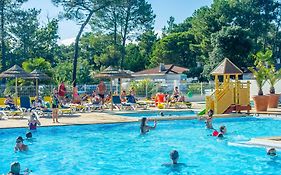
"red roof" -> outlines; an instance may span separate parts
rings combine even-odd
[[[138,75],[151,74],[149,75],[158,74],[167,74],[169,73],[180,74],[186,71],[188,71],[188,69],[183,67],[176,66],[172,64],[167,64],[169,65],[164,65],[165,68],[160,71],[160,66],[150,69],[143,70],[138,72],[136,72],[132,75]]]

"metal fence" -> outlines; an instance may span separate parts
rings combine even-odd
[[[145,97],[150,98],[150,97],[158,92],[173,94],[174,84],[172,84],[150,83],[135,89],[137,97],[141,97],[139,98]],[[203,96],[210,93],[214,90],[214,84],[212,83],[184,83],[186,84],[182,84],[178,85],[180,93],[184,95],[199,95]],[[32,97],[36,95],[36,87],[34,86],[18,86],[18,96],[30,96]],[[59,87],[56,85],[40,85],[38,91],[39,89],[39,95],[42,96],[50,96],[52,92],[53,89]],[[77,85],[78,90],[79,94],[90,94],[96,89],[97,85],[97,84],[93,85]],[[14,95],[15,93],[15,87],[13,86],[7,86],[4,85],[0,86],[0,97],[3,97],[7,95]],[[114,92],[120,92],[120,89],[128,91],[132,84],[128,83],[124,83],[126,84],[122,84],[122,89],[121,87],[117,85],[113,85],[112,90]],[[67,90],[69,96],[72,96],[72,86],[66,86]],[[106,82],[107,92],[111,91],[110,90],[110,85]]]

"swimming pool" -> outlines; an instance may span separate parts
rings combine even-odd
[[[154,112],[148,111],[150,112],[142,112],[128,113],[116,114],[119,115],[129,117],[139,117],[137,118],[147,117],[151,118],[156,117],[161,117],[160,115],[160,111],[152,111]],[[163,117],[169,117],[186,116],[196,116],[196,112],[191,110],[187,111],[162,111],[164,115]]]
[[[151,174],[155,175],[170,174],[196,174],[200,175],[211,174],[225,174],[229,175],[250,174],[280,174],[281,158],[271,158],[267,156],[264,148],[252,147],[254,148],[236,146],[232,143],[238,143],[242,141],[246,141],[253,137],[270,136],[280,135],[280,130],[281,120],[249,118],[237,118],[235,119],[214,119],[214,127],[218,128],[221,125],[226,125],[228,130],[226,137],[222,140],[209,136],[210,132],[204,128],[204,122],[195,120],[183,121],[162,121],[158,123],[157,129],[150,132],[146,135],[141,136],[139,133],[139,123],[115,124],[90,125],[55,127],[48,127],[40,128],[34,135],[35,141],[29,144],[30,151],[26,153],[14,153],[13,150],[16,136],[25,134],[25,129],[21,128],[17,129],[4,129],[0,130],[1,135],[0,140],[1,145],[0,152],[0,174],[7,173],[10,163],[14,161],[20,161],[22,169],[28,167],[33,170],[32,174],[45,175],[100,174],[104,175],[121,174],[137,174],[144,175]],[[188,167],[180,169],[171,169],[161,166],[162,163],[169,162],[169,152],[174,149],[178,150],[180,155],[179,162],[187,163]]]

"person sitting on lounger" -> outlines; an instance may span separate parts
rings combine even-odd
[[[9,94],[6,98],[4,103],[6,104],[4,105],[7,105],[10,111],[11,110],[16,110],[16,107],[14,102],[11,96]]]
[[[154,126],[149,126],[147,125],[148,119],[145,117],[141,119],[141,123],[140,128],[141,134],[145,134],[151,130],[151,129],[155,129],[157,125],[157,121],[155,119],[154,124]]]
[[[92,103],[92,104],[96,105],[101,103],[102,100],[99,95],[95,92],[93,92],[91,101]]]
[[[132,96],[136,96],[136,93],[134,88],[133,87],[129,90],[129,94]]]
[[[173,97],[176,99],[178,99],[180,94],[177,86],[174,88]]]
[[[36,130],[37,129],[37,125],[41,125],[40,120],[39,122],[37,115],[36,117],[36,113],[33,113],[30,117],[29,121],[28,122],[29,130]]]
[[[125,90],[123,90],[120,96],[121,102],[126,102],[127,101],[127,97],[126,99],[127,95]]]
[[[15,149],[14,147],[15,152],[20,151],[27,151],[28,150],[28,146],[23,143],[23,139],[20,135],[16,140],[16,142]]]
[[[33,103],[32,104],[32,109],[46,110],[47,109],[44,105],[41,99],[37,98],[39,97],[37,95],[34,99]]]
[[[172,150],[170,153],[170,159],[173,161],[169,163],[165,163],[161,165],[163,166],[170,167],[175,167],[186,166],[186,164],[182,163],[178,163],[179,155],[178,151],[176,150]]]

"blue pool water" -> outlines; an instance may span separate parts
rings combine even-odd
[[[96,174],[107,175],[124,174],[157,175],[168,174],[172,175],[177,174],[215,175],[220,174],[224,175],[255,174],[274,174],[279,175],[281,172],[281,157],[271,158],[266,155],[265,148],[251,147],[243,147],[233,144],[246,141],[253,137],[273,136],[280,135],[281,131],[281,121],[269,119],[243,118],[239,119],[214,119],[214,127],[218,128],[221,125],[226,125],[228,129],[228,133],[223,141],[211,136],[207,136],[212,132],[204,128],[204,122],[195,120],[185,121],[167,121],[159,122],[157,128],[146,135],[139,135],[139,123],[119,124],[89,125],[40,128],[33,136],[37,138],[32,142],[26,142],[31,150],[26,153],[14,153],[13,149],[16,137],[25,133],[26,129],[4,129],[0,130],[0,141],[1,145],[0,152],[0,174],[7,173],[10,163],[14,161],[20,161],[22,169],[28,167],[33,170],[32,174],[45,175],[59,175]],[[174,149],[178,150],[180,155],[179,162],[187,163],[188,167],[180,169],[172,169],[160,166],[162,163],[169,162],[169,152]]]
[[[160,111],[155,111],[153,112],[139,112],[131,113],[127,113],[117,114],[119,115],[129,117],[136,117],[140,118],[145,117],[161,117],[160,115]],[[172,117],[183,116],[196,116],[196,113],[194,111],[190,110],[188,111],[162,111],[164,115],[164,117],[169,117],[174,116]]]

